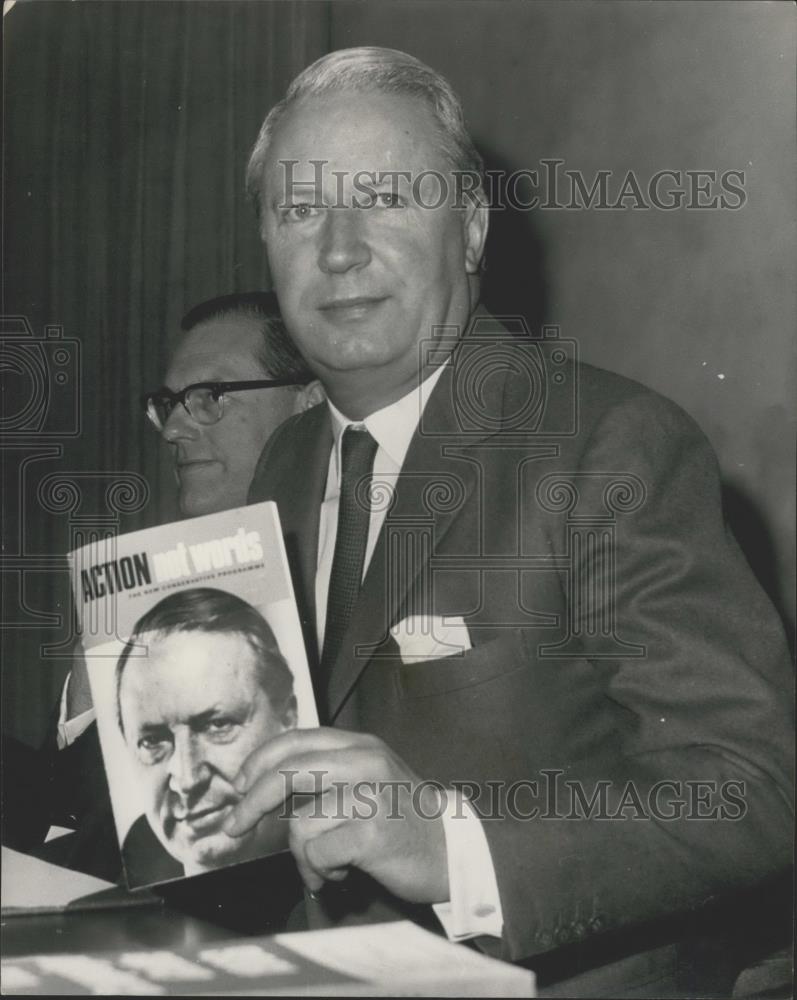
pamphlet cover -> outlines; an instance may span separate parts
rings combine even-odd
[[[76,606],[119,844],[129,889],[149,886],[269,855],[287,848],[288,822],[275,814],[267,816],[249,834],[233,839],[221,827],[239,797],[232,783],[250,752],[286,730],[319,725],[276,504],[267,502],[125,534],[93,538],[69,555]]]

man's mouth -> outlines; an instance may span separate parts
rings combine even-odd
[[[349,322],[368,317],[373,312],[387,300],[386,296],[353,296],[349,297],[341,297],[329,300],[319,306],[319,310],[329,319],[333,322]]]
[[[176,464],[178,475],[182,475],[187,473],[200,472],[211,469],[219,464],[217,460],[213,459],[186,459],[184,460],[178,460]]]
[[[173,815],[173,821],[177,824],[181,824],[184,831],[195,836],[203,836],[215,831],[221,824],[234,804],[228,801],[220,804],[192,810],[186,813]]]

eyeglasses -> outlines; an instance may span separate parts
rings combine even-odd
[[[223,418],[225,394],[232,391],[240,391],[302,385],[291,378],[195,383],[187,386],[179,392],[175,392],[165,387],[146,393],[140,398],[146,414],[158,431],[163,429],[175,407],[179,404],[183,405],[188,413],[197,423],[207,425],[216,423]]]

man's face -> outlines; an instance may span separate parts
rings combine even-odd
[[[442,154],[433,119],[424,102],[398,94],[344,92],[306,99],[291,109],[275,129],[265,173],[262,226],[271,272],[285,322],[297,345],[335,400],[335,388],[355,374],[380,386],[387,396],[398,398],[418,380],[418,343],[432,336],[439,324],[465,325],[471,308],[468,274],[477,272],[486,225],[485,212],[454,209],[451,168]],[[372,174],[365,182],[379,193],[374,207],[352,207],[367,201],[356,189],[356,176],[365,171]],[[439,208],[426,208],[440,199],[441,183],[432,176],[417,182],[423,171],[437,170],[447,181],[450,198]],[[410,178],[383,178],[381,185],[372,183],[373,172],[408,171]],[[310,163],[325,160],[323,172]],[[401,207],[393,207],[395,190]]]
[[[266,442],[278,425],[291,415],[297,403],[297,393],[294,389],[281,387],[225,393],[223,418],[211,426],[197,423],[181,404],[174,408],[162,432],[163,439],[172,447],[181,513],[185,516],[195,516],[244,505],[257,461]],[[166,375],[165,385],[175,392],[195,382],[249,380],[267,377],[257,359],[263,341],[257,322],[246,317],[230,317],[202,322],[183,336],[175,352]]]
[[[232,783],[247,756],[264,742],[295,725],[295,713],[291,708],[287,718],[278,718],[257,679],[254,651],[242,634],[183,632],[164,635],[152,633],[140,637],[148,648],[147,658],[130,657],[122,675],[119,700],[125,740],[131,750],[147,801],[146,811],[149,824],[167,851],[184,865],[188,874],[252,858],[285,846],[278,841],[282,833],[273,823],[262,822],[243,838],[231,838],[220,827],[239,797]]]

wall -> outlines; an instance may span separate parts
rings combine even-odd
[[[786,616],[794,621],[794,486],[795,310],[794,275],[795,21],[791,5],[750,2],[709,3],[407,2],[396,3],[333,3],[331,46],[374,44],[408,50],[444,73],[463,98],[470,129],[492,164],[505,169],[540,168],[540,160],[560,158],[566,169],[581,170],[589,185],[599,169],[612,171],[609,202],[615,201],[626,172],[633,170],[644,186],[658,170],[744,170],[747,201],[740,210],[538,210],[494,221],[515,246],[509,297],[533,318],[559,324],[563,335],[578,339],[583,359],[632,377],[673,398],[699,422],[718,452],[725,482],[728,514],[759,576]],[[494,246],[488,255],[488,276],[507,263]]]
[[[295,74],[327,49],[327,8],[324,4],[223,2],[75,2],[18,2],[4,18],[3,316],[26,316],[35,337],[42,337],[46,324],[57,324],[79,364],[50,372],[69,375],[64,386],[51,382],[41,401],[50,407],[44,430],[20,439],[18,420],[31,387],[20,372],[20,347],[3,340],[4,429],[10,432],[3,449],[4,558],[8,559],[3,576],[3,718],[5,731],[34,744],[40,740],[69,662],[70,602],[65,560],[72,529],[109,513],[106,487],[129,473],[142,474],[150,497],[142,508],[128,496],[115,526],[123,532],[176,517],[171,459],[141,411],[140,394],[161,384],[168,350],[186,309],[214,295],[263,287],[267,281],[265,257],[242,185],[248,152],[264,116]],[[50,474],[69,482],[50,495],[48,511],[40,493]],[[43,648],[63,643],[55,657]]]

